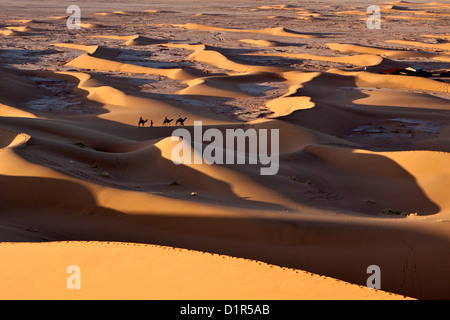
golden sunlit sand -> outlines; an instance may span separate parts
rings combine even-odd
[[[137,0],[131,5],[97,0],[82,4],[81,29],[68,29],[66,6],[49,0],[50,8],[20,1],[21,11],[8,3],[0,12],[0,252],[0,299],[283,299],[449,299],[450,189],[450,87],[448,73],[450,58],[448,25],[449,3],[381,2],[381,29],[368,29],[366,8],[373,3],[274,3],[268,1],[220,2],[191,2],[169,1],[163,6]],[[194,121],[201,121],[204,129],[230,129],[279,130],[279,168],[275,175],[261,175],[262,164],[174,164],[172,156],[178,143],[171,138],[179,118],[184,119],[184,128],[194,134]],[[375,265],[381,269],[381,290],[367,289],[368,267]],[[69,290],[67,267],[74,265],[81,269],[81,289]],[[145,127],[137,127],[141,116]]]

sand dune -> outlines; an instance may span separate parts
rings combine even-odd
[[[153,44],[164,42],[164,41],[152,39],[138,35],[133,35],[129,36],[93,36],[91,37],[98,38],[113,39],[117,40],[121,40],[125,41],[125,45],[128,46],[148,45]]]
[[[76,242],[58,242],[50,244],[38,244],[34,246],[27,244],[4,244],[0,246],[0,254],[5,257],[14,254],[21,266],[32,266],[31,270],[26,268],[17,269],[17,264],[6,263],[1,266],[3,281],[0,297],[11,299],[160,299],[214,300],[241,299],[284,300],[307,299],[318,296],[322,299],[353,299],[357,296],[362,300],[384,299],[389,300],[404,299],[400,296],[356,286],[340,281],[293,269],[282,268],[259,262],[218,255],[165,247],[126,243]],[[81,274],[81,290],[69,290],[66,285],[69,275],[65,271],[75,261],[80,268]],[[129,259],[123,259],[114,264],[107,262],[113,260],[118,256],[129,256]],[[5,277],[12,272],[16,275],[13,279]],[[28,286],[28,290],[20,291],[25,282]],[[111,281],[110,274],[121,275]],[[4,296],[5,289],[11,292]],[[124,269],[132,271],[123,274]],[[330,284],[335,290],[329,290]],[[26,282],[32,278],[33,283]],[[55,256],[60,257],[53,262]],[[339,292],[338,296],[331,292]],[[189,285],[195,281],[195,286]],[[161,263],[165,268],[160,268]]]
[[[28,33],[23,31],[15,30],[7,29],[9,30],[0,30],[0,35],[7,36],[24,36],[28,35]]]
[[[110,110],[114,114],[109,113],[99,116],[108,120],[111,116],[113,120],[132,125],[136,124],[136,119],[141,114],[151,114],[154,121],[162,122],[165,115],[172,114],[184,114],[190,119],[199,119],[200,111],[194,107],[190,109],[194,112],[189,112],[186,108],[182,108],[182,104],[178,103],[170,104],[159,100],[130,95],[126,94],[125,92],[113,87],[104,85],[96,79],[87,74],[70,72],[60,73],[48,75],[55,77],[61,77],[68,80],[77,82],[78,90],[81,90],[81,94],[84,94],[88,100],[105,105],[105,108]],[[214,121],[215,115],[211,114],[211,121]],[[124,108],[132,108],[132,110],[127,110],[119,111]],[[203,111],[203,116],[207,115]]]
[[[38,91],[33,82],[28,80],[21,77],[15,73],[7,70],[0,67],[0,69],[2,76],[0,79],[0,87],[2,94],[0,97],[0,102],[13,107],[27,102],[34,98],[38,95]],[[23,92],[27,92],[27,95],[24,95]]]
[[[310,10],[300,9],[302,10],[298,10],[297,13],[298,14],[300,18],[309,18],[316,19],[322,17],[322,14]]]
[[[437,20],[436,18],[426,17],[420,17],[401,15],[385,15],[383,19],[381,19],[381,21],[398,20]],[[360,20],[364,20],[366,19],[362,19]]]
[[[351,64],[357,66],[368,66],[377,65],[381,63],[382,59],[380,56],[368,54],[364,54],[351,56],[337,57],[330,57],[308,54],[284,53],[276,53],[274,54],[267,54],[270,56],[276,56],[294,59],[303,59],[321,61],[338,62],[336,63]],[[262,55],[260,54],[254,54],[257,55]]]
[[[23,111],[24,110],[19,109],[6,105],[0,103],[0,109],[2,116],[9,117],[17,117],[32,118],[36,118],[36,116],[31,113]]]
[[[28,24],[34,23],[38,23],[38,21],[31,19],[15,19],[13,20],[7,20],[7,22],[17,23]]]
[[[60,21],[58,20],[64,21],[62,20],[67,20],[69,16],[67,15],[61,15],[56,16],[51,16],[44,18],[51,21]]]
[[[194,30],[217,31],[228,32],[249,33],[253,33],[269,35],[290,37],[307,38],[315,38],[320,37],[320,34],[305,34],[281,27],[263,29],[259,30],[243,29],[228,28],[216,27],[198,24],[188,23],[186,24],[173,24],[174,27],[184,28],[190,30]]]
[[[113,12],[103,12],[95,13],[94,16],[117,16],[128,15],[132,13],[125,11],[115,11]]]
[[[421,35],[424,37],[438,38],[439,40],[439,38],[442,39],[450,40],[450,35]]]
[[[277,5],[266,5],[257,7],[256,9],[267,10],[281,10],[298,9],[298,7],[293,5],[285,4],[281,4]]]
[[[69,62],[67,66],[84,68],[108,71],[125,72],[139,73],[156,75],[167,76],[168,78],[180,80],[188,80],[193,78],[194,76],[180,68],[170,69],[162,69],[152,68],[129,64],[103,58],[104,54],[99,54],[97,51],[92,54],[85,54]]]
[[[249,73],[240,75],[230,76],[217,76],[205,77],[188,81],[186,83],[188,87],[177,92],[178,94],[185,95],[195,95],[216,96],[221,97],[248,98],[255,95],[248,93],[241,89],[240,85],[247,83],[264,82],[272,78],[276,81],[280,79],[263,72],[249,72]]]
[[[398,4],[412,6],[429,6],[444,7],[449,6],[449,4],[438,2],[433,2],[417,3],[406,1],[401,0],[399,1],[385,2],[386,4],[390,4],[394,5]]]
[[[440,10],[450,8],[448,4],[440,3],[415,3],[402,2],[398,3],[393,3],[395,4],[389,3],[380,7],[385,12],[394,12],[399,13],[397,12],[407,13],[420,16],[427,15],[435,16],[446,17],[450,16],[450,13],[446,13],[431,11],[430,10],[436,9]]]
[[[98,50],[105,47],[95,46],[97,45],[88,46],[79,44],[69,43],[56,43],[51,45],[53,45],[53,46],[66,48],[78,50],[87,52],[88,53],[93,54]],[[118,54],[118,50],[110,50],[111,52],[114,51],[116,57]]]
[[[14,31],[23,32],[32,32],[36,30],[31,28],[24,26],[26,27],[8,27],[6,28]]]
[[[99,24],[85,23],[81,23],[80,25],[82,28],[91,29],[103,28],[104,26]]]
[[[379,55],[384,57],[395,58],[417,58],[421,57],[426,58],[430,58],[434,60],[442,61],[446,62],[450,61],[450,56],[446,55],[441,55],[430,53],[399,50],[383,49],[379,48],[367,47],[350,44],[328,43],[327,45],[332,49],[344,53],[353,53],[370,54]]]
[[[411,41],[393,40],[387,40],[386,42],[392,43],[403,44],[403,45],[416,46],[425,48],[429,48],[441,50],[450,51],[450,43],[437,43],[435,44],[425,43],[417,41]]]
[[[402,88],[422,90],[447,93],[450,92],[450,84],[443,83],[428,79],[421,78],[417,79],[416,77],[410,76],[401,76],[391,75],[387,76],[383,75],[361,72],[356,75],[356,80],[358,85],[364,87],[369,85],[384,88]]]
[[[175,11],[165,10],[153,9],[149,9],[147,10],[142,10],[142,12],[149,13],[157,13],[155,14],[162,13],[175,13]]]
[[[30,137],[25,135],[17,135],[16,133],[8,131],[2,130],[1,129],[0,138],[0,149],[11,148],[18,146],[26,142]]]
[[[271,41],[259,39],[260,40],[246,39],[240,39],[239,41],[246,43],[260,46],[273,47],[279,46],[279,43],[275,41]]]
[[[292,7],[288,5],[273,5],[271,6],[262,6],[255,9],[252,9],[252,11],[265,10],[290,10],[294,12],[298,15],[296,17],[286,16],[270,16],[267,18],[275,19],[273,18],[289,19],[296,18],[294,19],[307,20],[311,20],[316,19],[322,17],[320,13],[305,9],[297,7]]]
[[[218,50],[215,50],[215,48],[203,45],[184,45],[168,44],[168,46],[174,47],[178,47],[194,51],[189,57],[190,60],[193,60],[207,63],[218,68],[240,72],[281,72],[288,71],[287,69],[267,66],[261,66],[249,65],[232,61]]]

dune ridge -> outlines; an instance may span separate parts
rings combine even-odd
[[[352,64],[356,66],[371,66],[380,64],[382,62],[382,58],[380,56],[368,54],[355,55],[351,56],[335,57],[330,57],[308,54],[284,53],[277,53],[273,54],[268,54],[266,55],[283,57],[297,59],[304,59],[320,61],[324,61],[335,62],[339,63]],[[253,54],[256,55],[262,55],[260,54]]]
[[[28,280],[31,276],[34,280],[25,293],[17,289],[4,297],[2,289],[1,297],[12,299],[109,299],[186,299],[203,300],[216,299],[220,300],[235,299],[291,300],[318,297],[322,299],[352,299],[357,295],[361,300],[386,299],[405,299],[404,297],[376,290],[371,290],[362,286],[356,287],[344,282],[294,269],[281,268],[256,261],[238,259],[231,257],[166,247],[127,243],[103,242],[57,242],[49,244],[41,243],[34,246],[28,244],[0,245],[0,255],[14,254],[22,265],[33,265],[32,273],[23,269],[14,269],[16,277],[1,282],[11,285],[5,288],[9,291],[11,287],[18,288],[22,286],[21,276]],[[63,286],[67,281],[67,269],[69,261],[76,261],[82,273],[81,280],[81,290],[77,291],[69,290]],[[127,255],[133,251],[133,258],[112,265],[105,262],[118,256]],[[10,273],[15,264],[6,263],[1,267],[2,275]],[[116,278],[116,282],[111,282],[104,270],[121,275],[120,280]],[[161,263],[173,272],[168,273],[160,268]],[[60,260],[49,262],[54,255],[58,255]],[[125,274],[120,271],[124,269],[135,270]],[[335,291],[327,290],[330,282]],[[181,257],[184,262],[181,268],[179,263]],[[196,282],[197,286],[190,286],[191,282]],[[234,289],[239,282],[239,290]],[[150,276],[141,277],[142,273]],[[23,276],[27,271],[28,277]],[[339,295],[334,294],[337,290]]]
[[[165,76],[169,78],[177,80],[186,80],[194,78],[190,73],[180,68],[168,69],[162,69],[146,67],[125,63],[104,58],[102,54],[96,54],[97,50],[95,50],[96,52],[89,54],[85,54],[69,62],[67,66],[84,68],[101,70],[108,71],[125,72],[140,73]]]
[[[328,46],[332,49],[344,53],[351,53],[372,54],[379,55],[384,57],[395,58],[414,58],[419,57],[430,58],[434,60],[442,61],[446,62],[450,61],[450,57],[447,55],[442,55],[431,53],[419,52],[415,52],[400,50],[395,50],[367,47],[350,44],[329,43]]]
[[[185,24],[173,24],[174,27],[182,28],[190,30],[194,30],[217,31],[228,32],[249,33],[253,33],[269,35],[290,37],[307,38],[316,38],[321,35],[315,34],[302,34],[302,33],[287,29],[283,27],[279,27],[263,29],[260,30],[242,29],[229,28],[215,27],[205,25],[190,23]]]
[[[440,49],[438,50],[450,51],[450,43],[439,43],[435,44],[425,43],[417,41],[410,41],[392,40],[388,40],[385,42],[393,43],[409,45],[413,46],[417,46],[425,48]]]

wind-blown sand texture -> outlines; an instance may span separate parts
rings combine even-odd
[[[101,1],[82,3],[82,29],[67,30],[65,6],[55,1],[17,1],[4,7],[0,13],[0,241],[0,298],[13,299],[366,299],[448,299],[450,295],[450,197],[450,126],[449,79],[438,75],[449,67],[450,55],[448,26],[450,3],[381,2],[382,30],[369,30],[366,25],[368,3],[343,2],[326,4],[290,2],[275,5],[269,1],[209,2],[168,1],[164,6],[136,1],[132,4]],[[162,126],[165,117],[176,119],[180,115],[187,118],[184,126],[192,132],[194,121],[202,121],[205,128],[280,129],[280,170],[275,176],[261,176],[259,165],[175,165],[171,160],[173,125]],[[417,66],[434,73],[430,78],[379,73],[384,69]],[[66,268],[74,263],[82,269],[82,290],[68,290]],[[365,288],[370,264],[381,268],[381,291]],[[139,116],[149,120],[144,128],[138,128]],[[119,274],[119,287],[108,280]]]

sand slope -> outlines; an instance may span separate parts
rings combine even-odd
[[[16,260],[12,263],[6,262],[0,267],[2,281],[0,298],[17,299],[119,299],[224,300],[230,299],[245,300],[345,299],[396,300],[404,297],[360,286],[355,286],[348,283],[298,270],[278,267],[255,261],[174,248],[127,243],[77,242],[57,242],[49,244],[0,244],[0,255],[4,258],[14,254]],[[72,265],[79,266],[81,288],[69,290],[67,282],[72,283],[69,278],[74,273],[67,268]],[[22,290],[25,285],[28,290]],[[124,259],[116,260],[120,256]]]
[[[192,4],[169,1],[164,9],[147,3],[131,8],[119,4],[108,12],[92,2],[81,30],[67,34],[63,12],[42,9],[38,17],[24,9],[23,16],[11,13],[9,5],[2,14],[0,58],[0,221],[1,280],[1,298],[14,298],[241,299],[396,299],[405,296],[429,300],[449,298],[449,237],[450,205],[446,191],[450,186],[449,160],[450,144],[449,81],[439,74],[449,66],[446,20],[450,8],[440,3],[415,4],[400,2],[383,4],[386,15],[407,17],[384,20],[382,32],[367,29],[360,16],[367,7],[348,3],[337,6],[290,3],[278,5],[247,2],[238,7],[216,2],[207,13]],[[266,130],[279,130],[279,169],[275,175],[261,175],[262,164],[174,164],[171,152],[179,145],[171,139],[178,117],[185,118],[184,128],[194,135],[194,121],[202,121],[204,130],[255,129],[259,139]],[[83,290],[67,291],[65,267],[78,263],[83,271]],[[417,66],[433,73],[431,77],[381,74],[382,69]],[[369,265],[378,265],[382,272],[382,292],[365,289]],[[218,150],[225,153],[238,150],[225,144]],[[241,155],[247,160],[252,156],[248,147]],[[137,126],[140,116],[147,121],[142,129]],[[187,155],[194,159],[200,152],[192,149]],[[118,286],[109,280],[115,277],[122,280]],[[394,20],[409,23],[393,27]],[[431,18],[423,21],[409,16]]]

